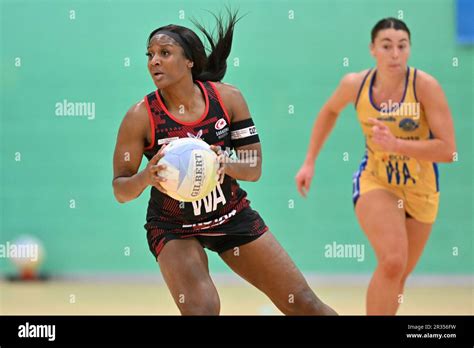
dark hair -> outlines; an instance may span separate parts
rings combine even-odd
[[[373,44],[376,36],[377,36],[378,32],[385,29],[389,29],[391,28],[397,30],[402,30],[408,33],[409,40],[411,40],[410,33],[410,31],[407,26],[404,22],[398,19],[391,17],[388,18],[385,18],[379,21],[373,28],[371,32],[371,41]]]
[[[191,71],[193,80],[212,81],[221,81],[226,72],[227,66],[226,60],[230,53],[232,44],[234,28],[236,24],[242,17],[237,17],[238,11],[233,12],[227,8],[228,19],[226,24],[222,15],[212,14],[216,20],[217,39],[213,37],[214,31],[211,33],[202,25],[194,19],[190,21],[204,34],[208,41],[210,48],[210,53],[208,57],[205,48],[201,40],[193,30],[182,26],[172,24],[153,30],[150,34],[147,41],[147,47],[154,35],[158,32],[164,30],[176,34],[185,46],[184,53],[185,57],[194,63]]]

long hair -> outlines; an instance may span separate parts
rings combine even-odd
[[[213,36],[214,32],[210,32],[195,19],[191,19],[191,21],[207,39],[209,44],[209,55],[206,54],[206,50],[201,40],[195,32],[188,28],[181,26],[172,24],[153,30],[148,37],[147,44],[148,46],[153,36],[160,31],[165,30],[178,35],[183,44],[188,48],[183,50],[185,57],[194,63],[191,71],[193,80],[213,81],[216,82],[221,81],[226,73],[227,65],[226,61],[231,51],[234,30],[235,24],[243,17],[238,17],[238,11],[233,12],[227,8],[227,21],[225,21],[222,15],[216,15],[212,13],[216,21],[217,38]]]

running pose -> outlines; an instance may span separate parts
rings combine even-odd
[[[246,192],[240,188],[237,180],[257,181],[261,174],[261,148],[258,134],[243,96],[237,88],[220,82],[226,73],[226,60],[231,50],[234,26],[238,19],[232,13],[226,26],[218,19],[217,41],[201,25],[195,23],[209,41],[211,51],[208,57],[200,39],[192,30],[178,25],[169,25],[156,29],[149,35],[147,44],[148,70],[157,88],[136,104],[126,113],[119,130],[114,155],[114,173],[113,186],[116,200],[123,203],[137,198],[147,187],[151,186],[151,194],[148,206],[146,228],[149,248],[157,261],[167,285],[182,315],[217,315],[220,311],[220,299],[209,273],[207,256],[204,247],[217,252],[231,269],[266,294],[284,314],[301,315],[315,315],[336,314],[333,310],[318,299],[296,266],[271,233],[259,214],[251,208]],[[232,148],[238,153],[244,151],[254,156],[255,163],[223,163],[220,169],[221,181],[212,193],[197,202],[187,203],[177,201],[167,195],[160,183],[164,180],[159,174],[165,167],[157,164],[162,155],[162,146],[175,139],[189,135],[199,136],[221,154],[220,148]],[[149,160],[146,168],[138,173],[143,154]]]
[[[446,98],[441,87],[435,78],[424,72],[407,65],[410,52],[410,31],[404,22],[394,18],[387,18],[379,21],[372,30],[370,51],[376,62],[375,68],[344,76],[335,92],[321,109],[314,126],[306,159],[296,176],[296,184],[301,195],[306,196],[313,178],[315,161],[339,114],[350,103],[354,104],[363,133],[366,139],[366,150],[358,171],[353,176],[353,201],[357,218],[376,254],[377,266],[368,287],[366,309],[369,315],[390,315],[396,313],[406,280],[417,264],[429,236],[438,211],[439,191],[437,162],[452,162],[456,151],[453,122]]]

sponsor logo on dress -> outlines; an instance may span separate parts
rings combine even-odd
[[[192,228],[202,230],[211,228],[222,224],[232,217],[236,215],[237,211],[235,209],[230,212],[220,217],[210,221],[202,222],[191,224],[183,224],[182,227],[185,228]]]
[[[229,132],[229,127],[227,127],[221,130],[216,131],[216,136],[219,138],[217,139],[221,139],[227,136]]]

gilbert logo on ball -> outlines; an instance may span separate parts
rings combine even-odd
[[[217,185],[218,181],[217,171],[219,167],[217,156],[215,152],[211,150],[209,145],[202,140],[197,138],[182,138],[170,142],[164,150],[164,157],[157,163],[166,165],[166,169],[159,174],[167,180],[160,185],[167,191],[169,196],[177,200],[187,202],[191,202],[199,200],[211,193]]]

